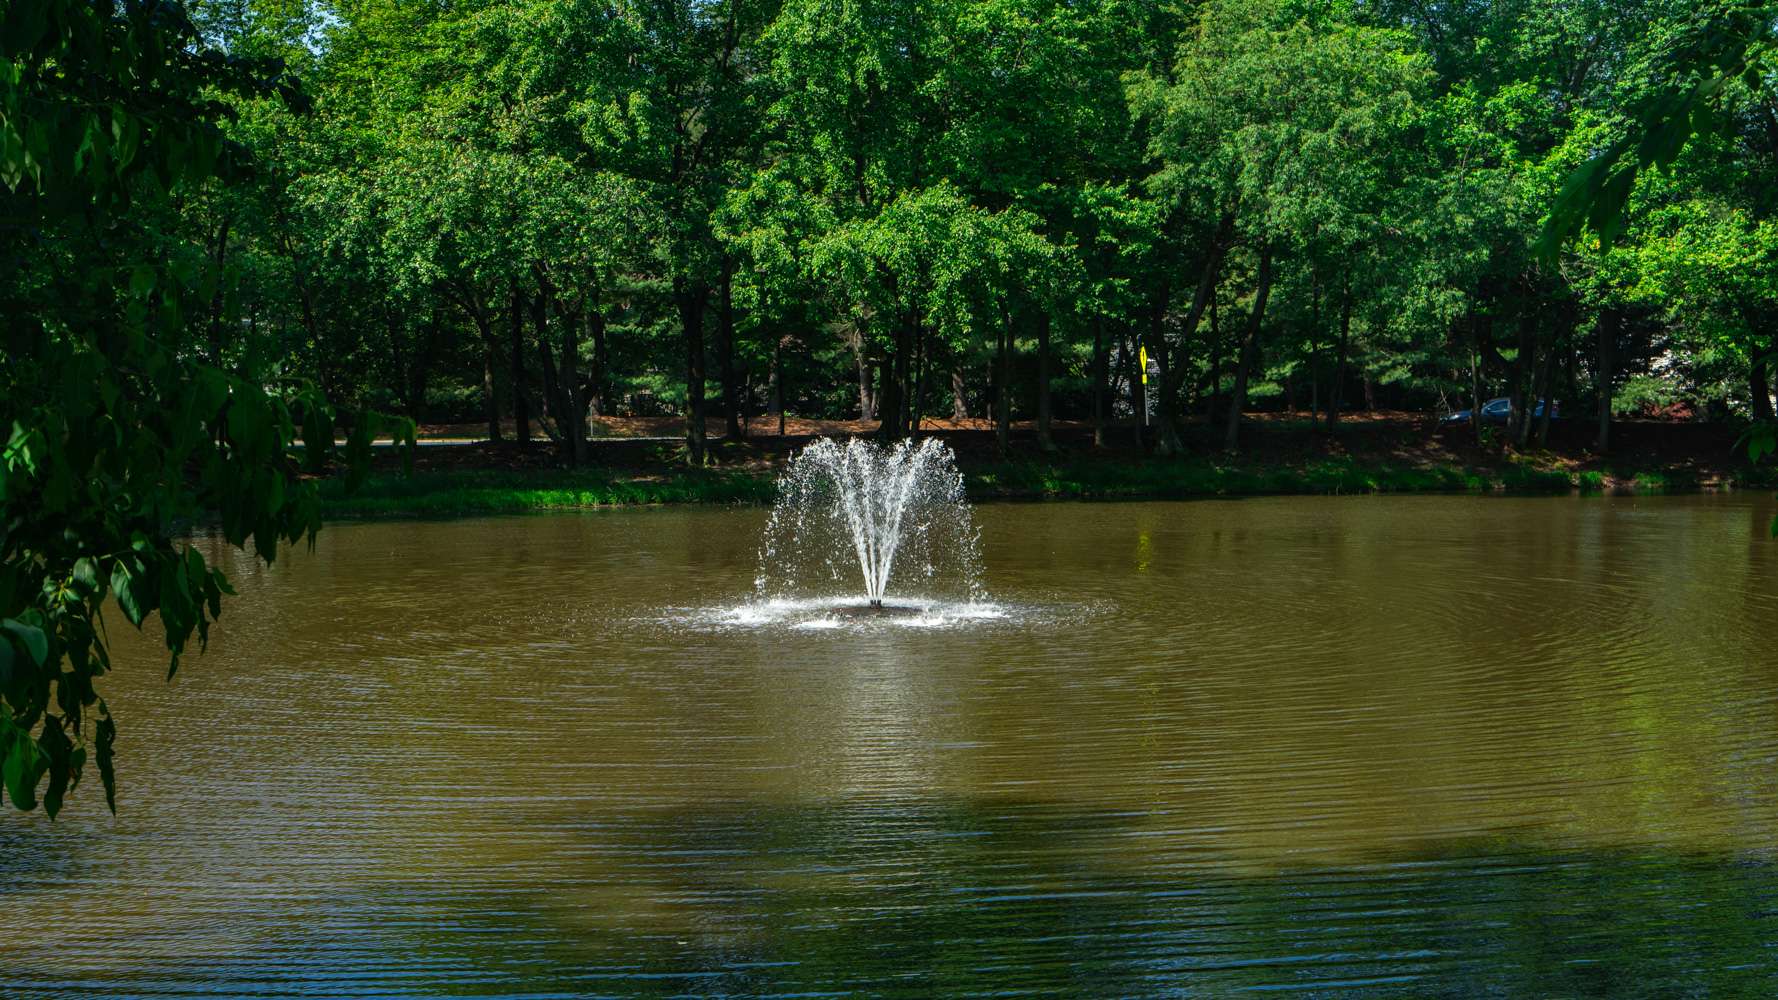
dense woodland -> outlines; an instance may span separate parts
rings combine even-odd
[[[206,0],[189,6],[204,43],[232,56],[280,58],[300,92],[235,98],[226,132],[252,169],[249,183],[188,189],[136,236],[216,277],[190,347],[215,365],[260,379],[308,379],[332,399],[435,422],[479,422],[490,436],[540,430],[581,461],[588,416],[687,413],[690,456],[702,456],[704,414],[767,431],[774,413],[880,420],[885,435],[906,434],[933,416],[1033,420],[1046,447],[1050,419],[1128,423],[1141,390],[1133,359],[1147,346],[1158,451],[1178,451],[1181,420],[1213,419],[1235,448],[1241,409],[1307,409],[1329,425],[1354,408],[1452,409],[1493,395],[1558,399],[1569,417],[1676,407],[1708,415],[1772,413],[1767,368],[1778,318],[1772,200],[1778,193],[1778,113],[1763,80],[1735,81],[1721,108],[1738,123],[1637,184],[1624,233],[1605,254],[1585,239],[1554,256],[1535,252],[1540,229],[1565,178],[1609,137],[1696,6],[1662,0],[1526,0],[1424,4],[1415,0],[931,0],[340,2]],[[1510,433],[1520,444],[1545,430],[1524,418]]]

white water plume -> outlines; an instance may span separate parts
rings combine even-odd
[[[982,599],[978,537],[951,450],[940,441],[931,438],[885,445],[859,439],[815,441],[794,456],[778,482],[778,496],[764,538],[755,590],[760,600],[859,594],[872,607],[882,607],[893,586],[899,588],[897,600],[922,606],[936,600],[975,602]]]

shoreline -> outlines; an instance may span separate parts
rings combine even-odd
[[[1139,501],[1254,496],[1326,496],[1383,494],[1652,495],[1666,493],[1778,488],[1778,470],[1744,468],[1722,472],[1682,466],[1574,469],[1545,458],[1510,456],[1488,465],[1395,463],[1336,456],[1291,463],[1252,459],[1193,456],[1177,459],[1095,456],[1031,457],[988,462],[959,459],[969,501]],[[778,466],[769,462],[696,470],[670,468],[512,468],[464,467],[418,471],[410,478],[386,470],[372,476],[355,492],[347,495],[337,479],[322,483],[322,510],[328,521],[433,518],[623,507],[694,504],[763,505],[773,501]]]

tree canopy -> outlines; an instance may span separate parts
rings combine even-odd
[[[1765,312],[1701,294],[1706,275],[1663,256],[1710,241],[1725,254],[1732,212],[1755,234],[1769,215],[1763,172],[1774,154],[1764,7],[1550,0],[1481,5],[1275,0],[1094,0],[1085,4],[946,2],[590,3],[583,0],[489,0],[461,6],[360,1],[313,9],[239,0],[194,5],[189,53],[227,66],[281,59],[275,91],[208,86],[222,136],[257,164],[251,176],[177,198],[164,218],[169,243],[216,276],[210,321],[220,358],[269,363],[343,407],[374,406],[431,423],[478,423],[489,438],[547,436],[568,462],[588,461],[589,420],[624,414],[682,414],[688,462],[705,462],[708,418],[735,436],[762,411],[875,420],[892,437],[944,416],[1034,420],[1046,448],[1052,417],[1112,423],[1134,416],[1139,348],[1161,372],[1151,397],[1161,452],[1181,451],[1180,421],[1210,413],[1236,448],[1242,411],[1307,408],[1331,427],[1353,405],[1439,410],[1498,393],[1620,411],[1682,398],[1699,411],[1760,417],[1770,410]],[[1537,433],[1527,417],[1512,428],[1518,444]]]
[[[258,169],[250,150],[227,134],[235,100],[277,100],[294,113],[306,102],[277,61],[207,48],[183,8],[154,0],[118,6],[46,3],[9,4],[0,49],[0,258],[0,303],[7,318],[0,381],[0,511],[0,767],[7,797],[20,810],[42,805],[52,817],[82,776],[91,750],[109,801],[114,801],[114,722],[97,688],[110,663],[101,611],[111,600],[132,625],[158,615],[170,656],[169,677],[194,637],[201,646],[230,589],[226,576],[177,534],[198,518],[214,520],[226,541],[271,562],[281,543],[311,537],[320,524],[315,488],[299,472],[323,467],[336,452],[336,409],[322,392],[272,365],[244,365],[234,331],[218,331],[213,313],[227,278],[181,238],[193,217],[206,217]],[[367,413],[352,422],[348,446],[360,467],[381,422]],[[406,424],[386,428],[410,438]]]

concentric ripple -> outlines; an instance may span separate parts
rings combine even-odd
[[[762,599],[733,606],[691,610],[672,619],[691,626],[727,626],[761,629],[830,630],[857,632],[913,628],[956,628],[984,622],[1003,622],[1018,619],[1021,610],[986,601],[938,601],[916,597],[886,596],[878,607],[869,598],[861,595],[795,599]]]

